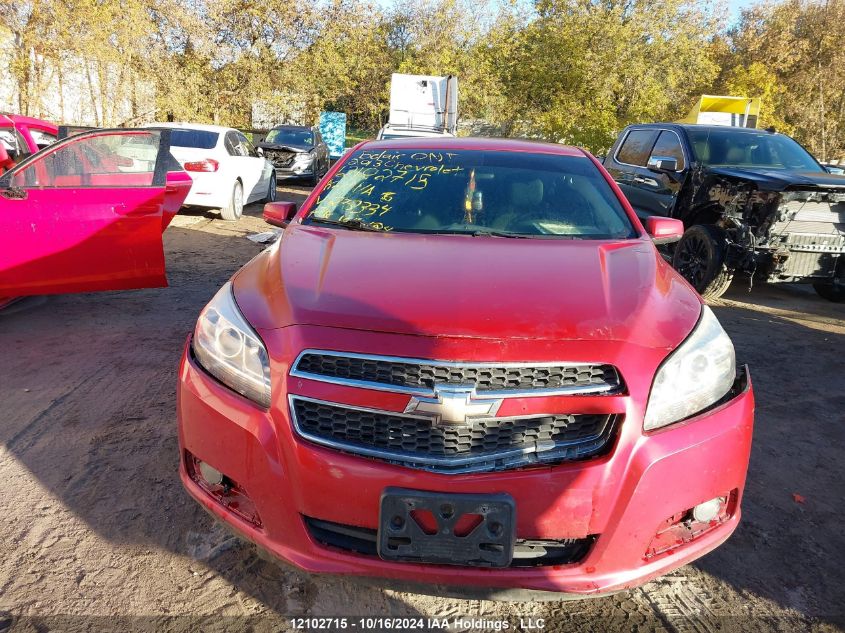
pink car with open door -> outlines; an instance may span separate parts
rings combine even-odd
[[[10,297],[166,286],[165,261],[161,236],[187,195],[192,181],[170,154],[168,130],[121,130],[94,130],[62,140],[35,154],[0,177],[0,308]],[[0,147],[0,162],[4,159],[4,148]]]

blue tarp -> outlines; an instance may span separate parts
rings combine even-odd
[[[328,146],[330,157],[336,159],[341,157],[345,148],[347,114],[340,112],[323,112],[320,114],[319,129],[324,141]]]

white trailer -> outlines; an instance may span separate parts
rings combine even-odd
[[[444,76],[413,75],[394,73],[391,79],[390,113],[388,123],[379,133],[379,138],[390,138],[402,136],[416,136],[455,135],[457,129],[458,109],[458,78],[452,75]]]

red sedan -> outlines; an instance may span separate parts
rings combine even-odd
[[[337,164],[297,212],[291,203],[267,204],[266,217],[288,225],[278,242],[241,269],[205,307],[185,348],[177,390],[182,480],[189,493],[212,514],[269,553],[309,571],[381,577],[449,586],[534,589],[592,596],[632,587],[696,559],[726,540],[738,524],[752,434],[754,404],[748,370],[737,366],[732,343],[702,298],[660,257],[653,243],[678,239],[683,229],[675,219],[648,218],[644,228],[608,174],[589,154],[575,148],[518,141],[470,139],[410,139],[360,144]]]
[[[190,178],[173,159],[169,150],[169,130],[99,130],[74,136],[48,146],[0,177],[0,307],[12,297],[33,295],[166,286],[164,254],[161,235],[179,209],[191,186]],[[0,144],[0,165],[8,154]]]

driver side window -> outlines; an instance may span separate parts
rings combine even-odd
[[[660,134],[651,152],[650,159],[655,157],[666,158],[675,158],[677,162],[677,171],[682,171],[685,165],[684,154],[680,141],[677,135],[673,131],[664,130]]]
[[[12,175],[10,186],[28,188],[127,187],[152,186],[157,158],[160,134],[152,131],[132,133],[123,132],[98,134],[85,138],[75,138],[44,153]]]

